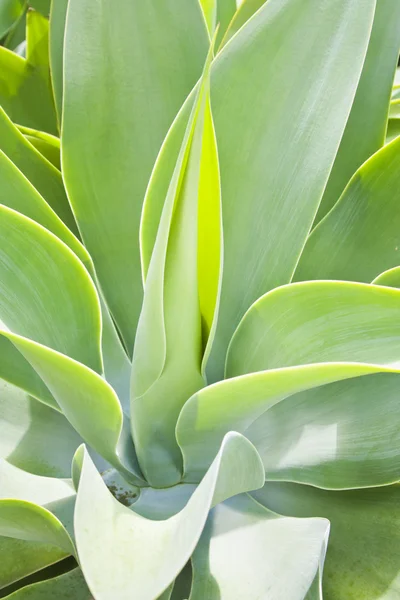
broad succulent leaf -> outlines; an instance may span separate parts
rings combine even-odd
[[[4,37],[17,21],[23,13],[24,9],[24,0],[1,0],[0,5],[0,39]]]
[[[400,9],[396,0],[156,0],[121,0],[117,6],[107,0],[27,0],[4,26],[6,0],[0,0],[0,70],[0,596],[14,600],[297,600],[389,600],[400,595],[397,523],[400,441],[398,421],[400,275],[398,229],[400,69],[394,73],[400,45]]]
[[[387,123],[388,111],[394,74],[399,54],[400,44],[400,4],[395,0],[377,0],[376,9],[368,50],[353,105],[339,149],[316,218],[316,222],[320,221],[336,203],[354,173],[367,159],[384,145]]]

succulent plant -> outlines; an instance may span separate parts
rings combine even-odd
[[[400,139],[397,135],[397,84],[392,88],[400,48],[400,3],[396,0],[245,0],[238,9],[234,0],[53,0],[48,21],[48,2],[38,2],[26,13],[27,33],[22,55],[0,46],[0,596],[15,600],[336,600],[393,600],[400,597],[400,536],[398,532],[400,492],[400,214]]]

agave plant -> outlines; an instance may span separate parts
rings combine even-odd
[[[245,0],[237,10],[234,0],[53,0],[49,22],[45,10],[26,12],[26,51],[21,56],[4,46],[0,48],[0,529],[0,596],[15,600],[322,600],[393,600],[400,597],[400,535],[398,531],[400,492],[400,245],[400,140],[397,136],[397,86],[392,89],[400,45],[400,3],[396,0]]]

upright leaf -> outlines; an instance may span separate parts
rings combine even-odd
[[[24,0],[3,0],[0,3],[0,40],[9,31],[18,20],[23,13],[25,4]]]
[[[396,0],[377,0],[375,14],[371,36],[361,78],[359,83],[351,112],[327,186],[316,217],[316,222],[320,221],[337,202],[350,179],[359,167],[373,154],[384,145],[385,139],[389,105],[394,75],[400,48],[400,3]]]
[[[117,9],[107,0],[70,0],[65,42],[65,80],[62,146],[63,166],[66,185],[84,240],[91,255],[107,302],[127,347],[131,353],[142,300],[142,292],[138,241],[139,225],[142,203],[150,173],[162,142],[172,121],[190,90],[199,78],[208,47],[207,31],[198,0],[152,0],[144,2],[123,0]],[[118,86],[118,93],[109,93]]]
[[[221,378],[227,345],[234,330],[247,308],[263,293],[290,280],[314,218],[347,121],[365,57],[375,5],[374,0],[339,1],[321,0],[269,0],[218,55],[212,73],[211,98],[216,130],[221,172],[224,237],[224,266],[219,317],[214,344],[207,371],[212,381]]]
[[[201,368],[203,350],[210,338],[218,297],[221,256],[221,230],[218,162],[209,100],[208,75],[212,54],[211,49],[167,194],[145,283],[145,293],[134,352],[132,378],[132,428],[140,463],[149,481],[155,485],[176,483],[181,478],[181,454],[175,439],[175,424],[181,408],[188,397],[204,385]],[[157,185],[153,188],[153,180],[157,181],[157,172],[164,169],[165,149],[169,146],[167,141],[158,159],[148,193],[150,197],[159,192]],[[207,237],[209,250],[202,250],[201,245]],[[154,200],[146,198],[147,207],[152,207]]]
[[[50,62],[53,91],[59,126],[61,126],[63,89],[63,74],[64,52],[64,43],[66,19],[68,4],[69,0],[58,0],[51,3],[50,22],[50,35],[49,42]]]

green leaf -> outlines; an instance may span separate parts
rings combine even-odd
[[[211,382],[222,378],[226,349],[233,331],[246,310],[260,295],[290,280],[314,218],[345,127],[360,75],[368,43],[375,2],[366,0],[332,2],[328,0],[277,0],[265,4],[218,55],[212,71],[211,94],[221,172],[224,237],[224,267],[218,325],[207,372]],[[249,230],[253,236],[249,244]]]
[[[46,55],[48,43],[48,21],[38,13],[31,11],[27,15],[27,60],[5,48],[0,46],[0,104],[14,122],[53,134],[57,134],[57,125],[51,86],[48,59]]]
[[[28,0],[30,6],[40,13],[46,17],[48,17],[50,12],[50,5],[52,4],[51,0]]]
[[[89,587],[97,600],[118,596],[120,600],[136,597],[146,600],[154,600],[171,584],[189,559],[200,537],[210,508],[228,497],[247,490],[260,487],[264,479],[264,472],[258,456],[251,444],[239,434],[231,433],[224,440],[220,450],[208,472],[183,510],[167,520],[157,521],[145,519],[117,502],[106,488],[89,457],[85,454],[78,492],[75,517],[75,533],[79,559]],[[97,553],[92,553],[95,545]],[[149,565],[152,565],[150,578]]]
[[[132,399],[131,406],[133,434],[140,464],[150,485],[163,487],[179,482],[181,475],[181,454],[175,438],[175,426],[180,410],[187,398],[204,385],[201,369],[203,348],[211,337],[218,296],[221,255],[221,219],[218,162],[209,98],[209,70],[213,49],[212,44],[169,187],[166,193],[164,205],[146,279],[143,307],[139,321],[134,351],[132,373]],[[162,151],[154,172],[156,179],[158,170],[164,170]],[[206,251],[199,249],[206,238],[211,243]],[[147,210],[155,203],[151,198],[147,200]],[[153,189],[151,181],[148,194],[152,195]],[[208,222],[210,217],[214,218],[211,227]]]
[[[7,596],[5,600],[93,600],[80,569],[76,568],[68,572],[48,580],[38,582],[24,587]]]
[[[63,90],[63,74],[64,52],[64,43],[66,19],[68,4],[69,0],[59,0],[51,2],[50,17],[49,48],[51,75],[55,104],[59,127],[61,128]]]
[[[20,126],[18,128],[27,140],[51,163],[59,170],[61,169],[60,154],[60,139],[47,133],[26,127]]]
[[[350,179],[359,167],[373,154],[384,145],[387,123],[388,110],[392,88],[394,74],[398,59],[400,47],[400,5],[397,0],[377,0],[372,31],[367,54],[362,74],[349,118],[333,168],[316,218],[316,222],[320,221],[337,202]]]
[[[18,20],[23,13],[25,4],[24,0],[2,0],[0,3],[0,40],[9,31]]]
[[[217,9],[217,0],[200,0],[200,4],[202,8],[207,25],[210,35],[212,36],[215,30],[216,25]]]
[[[221,42],[219,50],[221,49],[241,28],[263,5],[267,0],[243,0],[237,10],[231,21],[227,30]]]
[[[65,80],[62,143],[62,160],[66,186],[86,245],[93,259],[106,300],[127,347],[131,353],[143,296],[142,292],[138,238],[142,202],[150,174],[162,142],[175,115],[200,75],[208,47],[208,35],[198,0],[150,0],[145,3],[122,0],[118,12],[108,0],[70,0],[65,41]],[[118,93],[109,94],[118,85]]]
[[[287,483],[267,483],[263,489],[253,494],[257,500],[270,509],[277,511],[281,514],[299,517],[325,517],[331,521],[331,531],[325,564],[323,583],[323,600],[393,600],[400,595],[400,559],[399,514],[398,509],[400,493],[399,485],[388,486],[369,489],[336,492],[320,490],[313,487]]]
[[[60,413],[31,398],[24,392],[0,380],[0,456],[7,459],[9,463],[19,468],[35,474],[50,477],[69,477],[72,459],[76,449],[83,441]]]
[[[72,232],[77,235],[78,231],[66,194],[63,184],[60,172],[43,157],[40,153],[36,151],[23,135],[7,116],[0,106],[0,148],[31,183]]]
[[[250,497],[243,494],[218,505],[211,511],[205,528],[192,558],[193,568],[193,581],[190,600],[231,600],[235,598],[272,598],[276,600],[303,600],[312,583],[321,564],[324,560],[329,532],[329,522],[324,519],[298,519],[281,517],[261,506]]]
[[[316,281],[293,284],[273,290],[254,303],[242,320],[233,337],[229,349],[226,368],[226,376],[231,377],[253,372],[305,364],[335,362],[372,363],[395,368],[399,363],[398,342],[400,334],[400,291],[351,282]]]
[[[62,550],[68,555],[75,552],[72,541],[61,522],[48,510],[36,504],[22,500],[10,499],[2,499],[0,502],[0,535],[30,541],[40,542],[59,547]]]
[[[288,477],[326,487],[348,487],[390,483],[398,479],[399,475],[393,446],[397,433],[396,427],[390,437],[386,431],[396,423],[390,415],[397,411],[398,335],[395,324],[399,322],[400,292],[389,288],[342,282],[309,282],[282,287],[268,294],[255,303],[244,318],[233,339],[229,353],[227,375],[231,378],[199,391],[184,405],[177,426],[177,438],[184,456],[185,481],[195,481],[205,471],[226,432],[233,429],[249,437],[262,454],[266,469],[266,476],[273,478]],[[385,374],[357,380],[361,376],[380,372]],[[249,375],[242,375],[249,371],[260,371]],[[377,394],[383,400],[376,404]],[[341,384],[328,385],[348,379]]]
[[[216,4],[216,24],[219,25],[219,28],[216,40],[216,48],[220,44],[221,40],[231,21],[237,9],[236,0],[215,0]]]
[[[375,278],[372,283],[376,285],[380,285],[389,287],[400,288],[400,267],[395,267],[382,273]]]
[[[294,276],[295,281],[314,279],[340,279],[369,282],[383,271],[398,265],[400,261],[400,221],[397,203],[397,195],[400,183],[400,140],[397,139],[380,150],[363,165],[353,177],[336,205],[314,230],[308,239]]]

